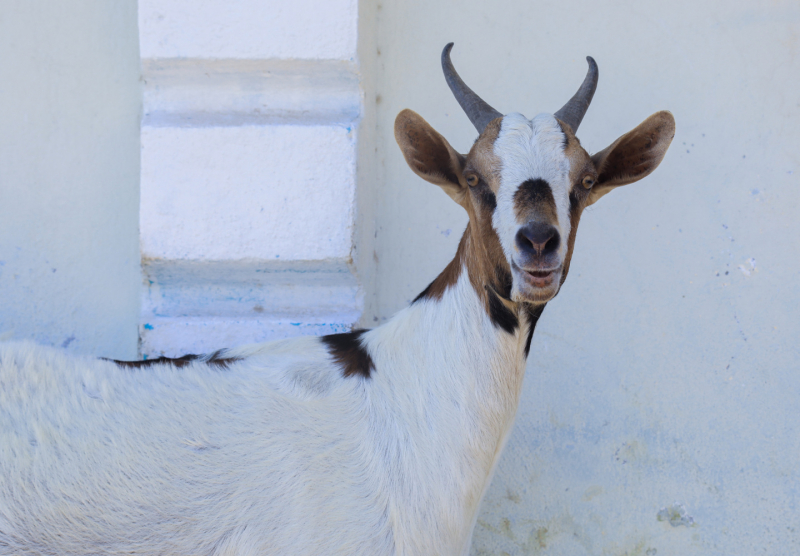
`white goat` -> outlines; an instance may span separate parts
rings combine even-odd
[[[594,92],[598,73],[594,60],[579,92],[555,115],[541,114],[530,120],[516,113],[503,116],[479,98],[460,80],[450,61],[450,43],[441,56],[447,82],[480,134],[468,156],[459,154],[417,114],[406,109],[397,116],[394,133],[408,163],[416,174],[439,186],[469,213],[469,223],[453,261],[410,306],[379,328],[317,338],[309,337],[240,348],[210,356],[128,363],[73,357],[53,349],[26,344],[6,344],[0,351],[0,553],[20,555],[82,554],[327,555],[467,555],[479,505],[514,421],[532,333],[546,302],[556,295],[567,274],[581,211],[613,188],[642,178],[658,167],[674,134],[674,120],[668,112],[659,112],[597,154],[589,156],[574,136]]]

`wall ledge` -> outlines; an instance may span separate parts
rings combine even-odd
[[[338,259],[315,261],[261,261],[257,260],[221,261],[200,261],[145,259],[142,263],[144,282],[140,328],[141,352],[145,357],[178,356],[187,352],[204,353],[227,347],[304,335],[322,335],[350,330],[360,317],[363,299],[349,261]]]
[[[142,125],[158,127],[196,127],[282,124],[305,125],[349,125],[357,121],[361,112],[362,97],[357,66],[354,62],[337,60],[270,60],[152,58],[141,60],[144,85]]]

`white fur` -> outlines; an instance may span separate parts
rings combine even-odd
[[[519,249],[515,240],[517,231],[528,222],[519,222],[514,211],[514,196],[521,184],[530,179],[543,179],[550,185],[556,205],[558,221],[557,227],[563,241],[559,244],[558,257],[563,264],[566,253],[571,224],[569,216],[571,183],[569,177],[570,163],[565,153],[563,132],[554,116],[547,114],[540,114],[530,120],[517,113],[510,113],[503,118],[500,132],[493,145],[495,155],[501,160],[501,173],[500,186],[496,196],[498,204],[493,216],[493,225],[497,233],[507,259],[511,261],[519,257]]]
[[[511,335],[493,326],[464,272],[440,300],[421,300],[362,337],[376,367],[371,378],[345,377],[318,338],[303,338],[240,348],[227,355],[243,358],[223,370],[198,361],[178,370],[168,365],[131,369],[30,344],[6,344],[0,347],[0,555],[62,554],[355,555],[467,555],[479,505],[514,420],[525,364],[526,322]]]

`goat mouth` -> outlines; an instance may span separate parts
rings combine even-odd
[[[548,288],[552,285],[560,269],[560,267],[549,269],[524,269],[519,267],[515,264],[514,266],[522,276],[521,276],[527,284],[536,288]]]

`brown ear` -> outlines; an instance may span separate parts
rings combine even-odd
[[[465,158],[454,150],[446,140],[437,132],[420,116],[412,110],[405,109],[397,115],[394,128],[396,140],[410,168],[418,175],[427,181],[440,186],[450,197],[461,205],[465,200],[466,186],[462,174]]]
[[[597,153],[591,157],[598,172],[598,179],[589,196],[589,204],[592,204],[614,188],[640,180],[656,169],[662,160],[674,136],[675,130],[675,120],[669,111],[661,111],[652,115],[634,129],[619,138],[607,148]]]

